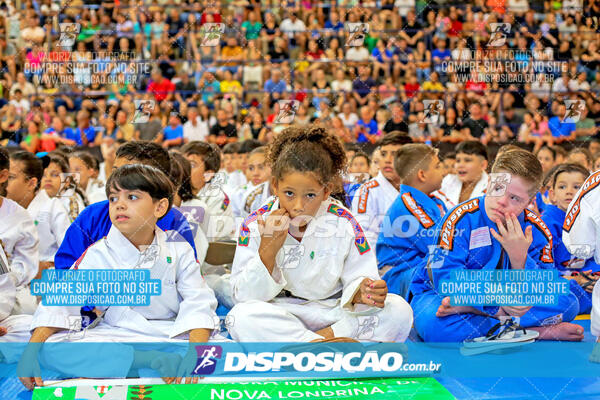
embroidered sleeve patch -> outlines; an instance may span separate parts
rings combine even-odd
[[[358,213],[366,213],[367,200],[368,198],[370,189],[379,186],[378,182],[374,180],[371,181],[366,183],[361,187],[360,192],[358,204]]]
[[[225,211],[229,205],[230,204],[230,200],[226,193],[223,192],[224,196],[224,198],[223,202],[221,206],[221,210]]]
[[[275,200],[272,200],[248,216],[241,225],[238,240],[238,245],[246,247],[249,245],[250,233],[249,224],[257,219],[259,215],[262,215],[268,211],[270,211],[273,205]]]
[[[453,250],[453,244],[455,229],[459,221],[468,213],[473,213],[479,210],[479,199],[474,199],[455,208],[446,218],[443,223],[439,238],[438,245],[443,249],[451,251]]]
[[[359,254],[363,254],[369,251],[370,247],[363,231],[359,224],[350,212],[341,207],[333,203],[329,205],[327,212],[336,215],[340,217],[348,220],[352,225],[353,230],[355,237],[355,244],[358,250]]]
[[[410,193],[406,192],[407,193],[403,193],[401,197],[404,204],[408,210],[419,222],[423,227],[427,229],[434,225],[434,222],[428,215],[416,202]]]
[[[525,213],[525,220],[531,222],[536,228],[542,232],[548,241],[548,242],[541,251],[540,260],[546,263],[554,263],[553,252],[552,253],[553,245],[553,240],[552,235],[549,229],[538,214],[526,208]]]
[[[579,194],[566,216],[562,229],[569,233],[576,219],[579,214],[581,205],[581,200],[589,193],[600,184],[600,171],[598,171],[593,174],[585,181]]]

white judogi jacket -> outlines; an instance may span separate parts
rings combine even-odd
[[[56,198],[50,198],[47,194],[44,189],[40,189],[36,195],[27,208],[27,209],[37,228],[39,240],[39,257],[40,261],[54,261],[54,257],[60,245],[71,222],[67,212],[60,200]]]
[[[28,212],[15,202],[6,198],[2,198],[2,204],[0,208],[0,244],[3,249],[8,265],[10,281],[5,281],[2,290],[15,290],[15,301],[11,304],[6,304],[3,308],[10,308],[12,314],[27,313],[33,313],[37,304],[35,298],[30,294],[29,283],[36,275],[39,268],[38,233],[33,221]],[[14,289],[6,289],[10,286]]]
[[[353,199],[352,204],[352,211],[367,234],[367,238],[372,245],[375,245],[381,228],[381,224],[388,210],[399,194],[399,191],[386,179],[381,170],[376,177],[361,185]]]
[[[167,233],[156,227],[154,242],[142,253],[113,225],[107,236],[89,247],[72,268],[85,269],[150,269],[152,279],[159,279],[161,283],[161,295],[151,296],[151,305],[129,307],[123,306],[97,307],[102,310],[107,310],[103,321],[99,326],[106,324],[132,333],[138,341],[143,341],[145,337],[165,337],[172,338],[198,328],[214,329],[215,311],[217,302],[211,289],[207,287],[200,273],[200,267],[194,257],[194,253],[189,243],[181,241],[167,241]],[[34,315],[31,329],[42,326],[69,329],[74,318],[78,316],[80,307],[54,306],[48,307],[40,304]]]
[[[562,239],[566,247],[574,256],[584,259],[588,259],[594,256],[596,263],[600,263],[600,170],[589,176],[570,203],[564,222]],[[594,336],[600,336],[600,284],[595,284],[592,296],[591,331]]]
[[[207,228],[205,232],[210,241],[215,238],[233,238],[235,227],[233,220],[233,211],[230,203],[230,199],[223,189],[225,185],[220,181],[214,181],[214,177],[212,181],[207,183],[198,193],[195,197],[206,205],[205,219],[207,224]],[[221,221],[226,221],[226,232],[222,230],[225,228],[217,229],[212,233],[210,226],[218,226]],[[216,221],[211,221],[212,218]]]
[[[67,211],[70,221],[73,222],[77,217],[81,211],[85,208],[85,204],[81,196],[73,189],[69,189],[62,193],[59,193],[56,197]]]
[[[441,200],[445,205],[448,210],[449,210],[459,204],[459,200],[462,187],[462,182],[456,174],[448,174],[443,180],[440,190],[433,192],[431,195]],[[486,193],[486,189],[488,184],[488,174],[484,172],[474,188],[469,199],[470,199],[482,196]]]
[[[250,189],[255,187],[250,180],[248,182],[233,189],[229,189],[229,196],[231,200],[232,213],[236,217],[242,217],[244,218],[248,215],[244,215],[243,210],[244,205],[242,202],[247,191]]]
[[[231,173],[227,173],[224,169],[222,173],[226,174],[227,178],[227,181],[224,189],[229,192],[242,185],[246,184],[248,182],[246,177],[241,170],[236,170]]]
[[[360,284],[364,278],[379,279],[374,250],[364,237],[364,233],[350,212],[337,201],[331,198],[322,203],[315,216],[309,223],[300,243],[288,233],[286,240],[277,255],[275,267],[271,275],[260,258],[258,251],[261,239],[258,229],[257,219],[260,214],[264,221],[270,213],[279,208],[278,200],[274,199],[249,216],[241,226],[231,276],[231,285],[234,301],[238,303],[254,300],[269,302],[276,300],[281,301],[317,303],[330,307],[340,306],[349,311],[354,311],[352,300],[359,289]]]
[[[0,247],[0,322],[10,315],[14,306],[16,299],[16,289],[13,281],[10,276],[10,270],[8,266],[8,261],[1,246]]]
[[[258,185],[251,187],[245,191],[241,198],[241,217],[245,218],[253,212],[259,209],[263,205],[267,203],[272,196],[270,188],[270,183],[268,180]]]
[[[90,204],[96,203],[102,201],[107,200],[105,189],[105,182],[98,179],[89,179],[85,192],[89,203]]]

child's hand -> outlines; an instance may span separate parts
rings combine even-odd
[[[259,227],[259,231],[261,235],[261,240],[259,248],[259,254],[261,259],[271,274],[275,265],[275,258],[279,250],[283,245],[286,239],[289,227],[290,221],[289,215],[285,209],[279,209],[272,212],[264,221],[259,214],[257,221]]]
[[[532,227],[528,226],[524,233],[517,218],[512,212],[506,219],[506,228],[500,220],[496,220],[498,232],[492,228],[489,230],[496,240],[498,240],[506,251],[510,259],[511,265],[513,268],[520,269],[524,268],[528,250],[533,240],[532,231]]]
[[[361,283],[359,293],[358,291],[353,300],[353,304],[363,304],[383,308],[385,304],[385,300],[388,292],[387,283],[383,280],[378,280],[376,281],[366,277]]]
[[[3,336],[7,334],[7,329],[5,327],[1,327],[0,325],[0,336]]]

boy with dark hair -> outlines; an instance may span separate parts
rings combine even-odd
[[[89,246],[107,235],[112,225],[109,216],[109,201],[105,200],[91,205],[84,209],[67,230],[64,239],[55,256],[55,269],[69,269]],[[168,175],[170,171],[170,162],[168,152],[156,143],[139,141],[133,141],[124,144],[117,149],[113,170],[124,165],[133,164],[143,164],[153,166]],[[157,223],[162,230],[175,230],[182,236],[182,240],[186,241],[195,249],[193,234],[189,225],[184,216],[178,210],[170,209]]]
[[[246,184],[247,179],[244,173],[241,169],[241,156],[240,152],[241,142],[234,142],[228,144],[223,147],[222,156],[222,168],[220,172],[225,173],[227,178],[226,189],[227,191],[231,192],[240,186]]]
[[[520,326],[539,332],[539,339],[579,341],[583,339],[583,327],[569,322],[574,319],[578,311],[577,298],[572,294],[558,295],[557,305],[521,305],[507,304],[498,306],[483,302],[476,306],[453,306],[444,291],[442,281],[452,280],[456,271],[467,270],[493,271],[498,270],[522,270],[535,271],[554,270],[552,235],[540,216],[527,208],[541,186],[542,170],[540,163],[533,154],[524,150],[514,150],[501,155],[494,164],[486,194],[464,202],[448,212],[442,220],[434,237],[434,248],[425,266],[420,268],[415,275],[410,289],[414,297],[411,302],[414,312],[416,330],[425,341],[460,341],[492,335],[500,325],[498,321],[520,317]]]
[[[410,143],[411,139],[406,135],[399,133],[391,132],[382,137],[377,144],[381,157],[379,164],[379,173],[373,178],[362,185],[358,190],[358,195],[353,197],[352,204],[352,212],[359,221],[364,230],[367,238],[370,242],[375,243],[379,234],[381,223],[387,211],[398,195],[398,189],[400,185],[400,179],[394,168],[394,158],[397,151],[406,143]]]
[[[488,176],[486,172],[488,165],[488,155],[486,147],[480,141],[465,141],[458,144],[456,148],[456,161],[454,166],[456,173],[447,175],[442,182],[441,189],[435,192],[434,196],[443,201],[447,208],[451,208],[464,201],[483,195],[487,186],[488,180]]]
[[[425,144],[406,144],[396,154],[394,165],[396,171],[402,182],[399,189],[399,195],[389,209],[377,242],[376,249],[378,264],[380,271],[388,285],[388,290],[405,298],[408,298],[408,291],[415,269],[427,259],[429,245],[431,241],[431,236],[424,232],[434,227],[441,218],[445,210],[443,204],[430,196],[433,191],[438,190],[441,184],[443,175],[443,166],[438,157],[436,150]],[[403,229],[402,225],[409,221],[409,231]]]
[[[220,236],[224,235],[228,237],[232,236],[235,229],[232,207],[230,207],[230,197],[224,192],[224,187],[226,183],[226,178],[224,174],[219,172],[221,164],[221,151],[216,145],[197,141],[193,141],[188,143],[181,148],[181,152],[191,164],[191,184],[194,197],[202,202],[206,205],[205,216],[208,220],[206,235],[210,237],[216,236],[216,230],[218,225],[224,223],[226,228],[218,229]],[[188,202],[183,202],[183,206],[188,205]]]
[[[106,237],[89,247],[73,267],[79,270],[144,268],[161,281],[161,293],[152,297],[151,305],[125,307],[113,305],[98,307],[104,317],[95,328],[86,331],[86,340],[127,342],[178,339],[187,340],[191,343],[205,343],[209,340],[216,316],[215,311],[217,302],[212,291],[203,280],[192,248],[189,243],[167,240],[167,233],[157,226],[157,221],[170,211],[173,200],[174,188],[167,175],[156,168],[146,165],[126,165],[117,169],[108,180],[105,191],[109,200],[109,214],[112,225]],[[41,304],[35,312],[31,326],[34,330],[30,341],[33,345],[24,350],[20,371],[20,380],[29,388],[40,382],[39,367],[31,353],[40,351],[39,344],[44,342],[56,333],[52,341],[61,340],[72,341],[68,332],[60,332],[71,328],[75,308],[67,306],[48,306]],[[103,358],[120,360],[132,368],[157,368],[161,373],[161,363],[158,354],[151,352],[129,351],[119,346],[106,346]],[[52,362],[56,371],[72,371],[72,361],[54,358]],[[99,360],[91,358],[79,360],[78,367],[83,371],[96,367]],[[126,377],[128,371],[119,368],[114,372],[120,377]],[[179,364],[177,376],[190,376]],[[169,384],[174,378],[164,378]],[[147,258],[148,253],[157,254]]]

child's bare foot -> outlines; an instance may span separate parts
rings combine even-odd
[[[3,336],[7,334],[7,329],[4,327],[0,327],[0,336]]]
[[[556,325],[537,327],[528,328],[539,332],[539,336],[538,340],[548,340],[571,341],[579,341],[583,340],[584,334],[584,329],[579,325],[567,322],[563,322]]]
[[[450,306],[450,297],[445,297],[442,301],[442,303],[438,309],[436,313],[436,317],[443,317],[451,315],[469,313],[481,315],[485,315],[478,310],[473,307],[469,306]]]

